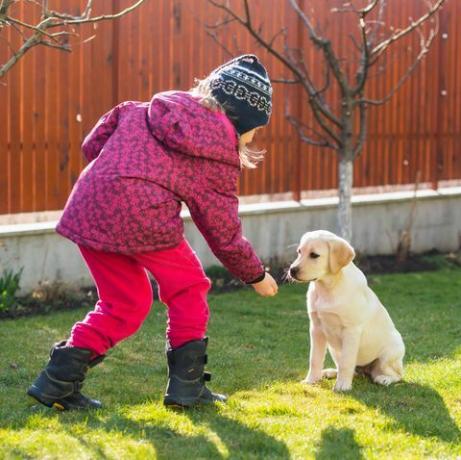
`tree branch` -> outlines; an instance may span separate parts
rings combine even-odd
[[[114,14],[101,15],[96,17],[90,17],[92,0],[89,0],[84,12],[80,17],[74,17],[55,12],[56,11],[49,11],[48,14],[49,17],[64,19],[64,22],[59,22],[53,25],[53,27],[74,24],[74,25],[79,24],[93,23],[102,21],[107,20],[112,20],[117,19],[131,12],[142,4],[146,0],[138,0],[132,5]]]
[[[14,2],[15,4],[15,0],[0,0],[0,18],[1,20],[3,16],[6,16],[9,8]]]
[[[420,36],[420,51],[411,66],[407,70],[404,75],[400,78],[397,84],[384,98],[377,100],[370,99],[364,98],[359,99],[359,104],[362,103],[373,105],[380,105],[385,103],[389,101],[392,97],[402,86],[406,81],[412,74],[419,64],[424,58],[428,52],[433,41],[438,31],[438,22],[435,28],[431,30],[426,40],[421,31],[417,29]]]
[[[275,34],[274,35],[270,41],[268,45],[269,46],[272,48],[275,41],[279,36],[283,34],[284,35],[286,36],[286,28],[282,28],[280,31]]]
[[[14,18],[8,17],[8,22],[19,25],[20,26],[34,30],[40,34],[38,35],[44,35],[51,39],[56,41],[55,37],[54,39],[54,34],[51,34],[47,32],[42,28],[41,27],[41,23],[37,26],[25,23],[21,21]]]
[[[212,25],[206,25],[206,28],[209,29],[218,29],[227,25],[233,22],[235,22],[235,18],[226,18],[222,20],[222,21]]]
[[[315,130],[313,128],[306,125],[302,123],[297,119],[291,115],[286,112],[285,115],[286,118],[292,126],[294,126],[297,131],[299,136],[302,141],[310,145],[329,148],[336,150],[337,148],[329,142]],[[317,140],[312,138],[305,134],[305,130],[311,131],[315,134],[321,138]]]
[[[212,32],[208,30],[206,30],[207,35],[212,38],[215,43],[222,49],[223,49],[225,53],[229,56],[229,58],[233,56],[233,54],[218,38],[216,32]]]
[[[356,144],[354,148],[353,154],[354,158],[359,155],[362,149],[367,137],[367,116],[366,118],[367,105],[363,102],[359,104],[359,132]]]
[[[374,45],[378,30],[384,24],[383,20],[384,12],[387,0],[380,0],[378,12],[376,20],[372,21],[368,21],[368,24],[374,24],[374,26],[371,31],[368,38],[369,38],[369,42],[370,46]]]
[[[362,50],[362,49],[356,39],[353,34],[350,34],[348,35],[352,42],[354,46],[357,50],[361,52]]]
[[[342,142],[340,138],[327,123],[322,117],[320,111],[318,104],[314,103],[314,99],[312,98],[309,100],[313,102],[311,102],[311,107],[315,118],[325,132],[337,143],[338,147],[342,147]]]
[[[291,5],[298,15],[304,24],[309,34],[310,39],[320,48],[324,46],[329,42],[325,39],[318,35],[313,25],[309,19],[299,6],[296,0],[290,0]]]
[[[330,66],[335,77],[338,82],[343,94],[347,94],[351,91],[345,75],[341,69],[338,58],[335,55],[331,45],[331,41],[318,35],[309,19],[299,6],[296,0],[289,0],[292,6],[304,24],[308,31],[310,39],[321,49],[329,66]]]
[[[377,5],[380,0],[372,0],[367,6],[360,10],[358,10],[358,13],[364,17],[370,13]]]
[[[66,51],[71,51],[71,46],[58,38],[75,34],[72,30],[63,30],[53,33],[48,30],[58,27],[62,27],[66,28],[72,25],[78,25],[88,23],[94,23],[100,21],[117,19],[129,13],[142,4],[146,0],[138,0],[130,6],[114,14],[101,15],[96,17],[91,17],[92,9],[94,0],[88,0],[82,14],[78,16],[48,10],[48,0],[42,0],[41,4],[42,14],[41,20],[36,25],[30,24],[8,15],[8,9],[16,0],[0,0],[0,29],[6,25],[15,28],[22,36],[24,41],[20,48],[12,53],[5,63],[0,65],[0,79],[32,48],[39,45],[55,48]],[[31,35],[27,38],[21,29],[34,31]],[[28,2],[38,6],[37,1],[31,0]]]
[[[272,78],[271,81],[271,83],[275,83],[292,84],[299,84],[302,82],[299,80],[294,79],[276,78]]]
[[[352,92],[354,96],[362,92],[366,82],[368,74],[370,57],[369,42],[368,40],[366,27],[367,27],[366,19],[368,14],[370,14],[377,5],[379,0],[374,0],[364,8],[358,11],[360,33],[362,41],[361,51],[361,58],[359,67],[356,76],[357,85]]]
[[[67,52],[71,52],[71,48],[68,44],[64,44],[56,43],[44,40],[41,40],[40,43],[41,44],[45,46],[62,50]]]
[[[415,21],[412,21],[410,25],[404,29],[398,31],[377,45],[371,50],[370,54],[373,58],[373,62],[393,43],[398,40],[410,33],[422,24],[428,19],[432,16],[442,7],[446,0],[437,0],[435,4],[430,8],[428,12]]]
[[[8,70],[10,70],[17,62],[21,57],[25,55],[27,51],[28,51],[32,48],[40,43],[39,33],[34,33],[31,37],[24,42],[20,49],[15,52],[5,63],[1,65],[0,70],[0,78],[4,76]]]

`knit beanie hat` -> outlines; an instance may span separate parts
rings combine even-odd
[[[272,87],[266,70],[255,55],[247,54],[233,59],[214,70],[209,77],[210,81],[211,93],[222,106],[240,135],[257,127],[268,124],[272,108]]]

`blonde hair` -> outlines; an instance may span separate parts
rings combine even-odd
[[[204,79],[195,79],[195,86],[190,90],[191,94],[198,97],[201,105],[213,111],[218,111],[222,113],[227,114],[225,109],[222,104],[220,104],[212,94],[211,90],[210,79],[208,77]],[[241,138],[239,134],[239,155],[241,167],[252,169],[256,168],[258,163],[263,160],[266,150],[255,150],[251,149],[241,141]]]

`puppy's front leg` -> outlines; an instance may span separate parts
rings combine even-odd
[[[338,370],[337,380],[334,389],[336,391],[347,391],[352,389],[352,382],[356,365],[362,330],[360,327],[350,327],[343,329],[342,338],[342,347],[339,355],[337,364]]]
[[[327,340],[321,328],[321,325],[317,313],[312,312],[310,315],[310,347],[309,370],[308,374],[304,382],[310,384],[316,383],[318,381],[322,379],[322,372],[326,351]]]

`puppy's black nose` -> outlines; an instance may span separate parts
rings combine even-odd
[[[289,272],[290,276],[296,278],[296,276],[299,272],[299,267],[290,267]]]

